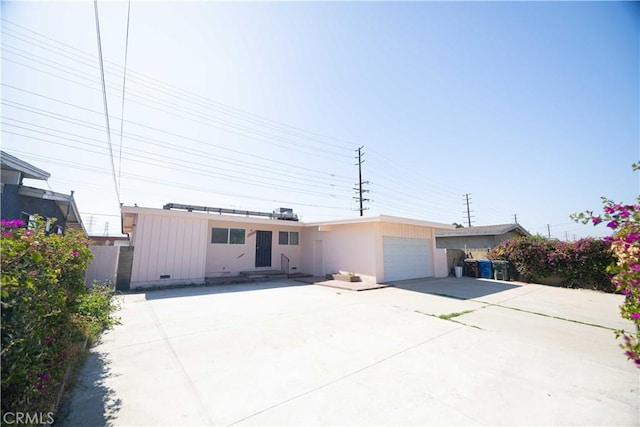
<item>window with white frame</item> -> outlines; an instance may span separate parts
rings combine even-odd
[[[298,232],[294,232],[280,231],[279,234],[279,244],[282,245],[299,245],[299,234]]]
[[[215,227],[212,228],[211,241],[212,244],[245,244],[245,229],[229,228],[219,228]]]

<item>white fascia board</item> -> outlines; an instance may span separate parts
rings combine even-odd
[[[51,175],[47,172],[32,165],[22,160],[3,151],[0,154],[2,158],[1,161],[2,169],[12,170],[17,171],[23,173],[24,177],[26,178],[42,180],[47,180]]]
[[[397,223],[402,224],[433,228],[446,230],[455,228],[453,225],[414,219],[384,215],[377,215],[379,216],[351,218],[340,220],[316,222],[312,223],[307,223],[308,226],[325,226],[362,223],[377,222]]]

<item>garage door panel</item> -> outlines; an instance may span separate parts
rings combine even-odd
[[[432,275],[431,260],[431,240],[427,239],[397,238],[399,237],[383,237],[384,281],[390,281],[407,279],[424,277],[428,277]]]

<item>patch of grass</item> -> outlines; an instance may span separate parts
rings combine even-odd
[[[445,320],[450,320],[456,317],[457,317],[461,316],[465,314],[471,313],[475,310],[465,310],[467,311],[459,312],[455,312],[447,314],[445,314],[437,316],[439,318]]]
[[[470,325],[453,319],[455,318],[475,311],[476,310],[469,310],[461,312],[457,312],[443,315],[437,315],[429,313],[425,313],[415,309],[415,312],[421,314],[441,319],[441,320],[445,320],[460,324],[466,326],[482,330],[482,328],[474,325]]]

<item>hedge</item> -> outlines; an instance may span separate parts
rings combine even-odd
[[[100,285],[87,289],[85,285],[85,270],[93,256],[88,247],[89,241],[78,232],[71,230],[62,235],[48,233],[47,224],[42,218],[38,218],[27,227],[19,220],[10,221],[2,220],[1,255],[1,344],[1,369],[2,415],[9,413],[48,413],[54,409],[63,383],[70,366],[80,366],[86,354],[83,349],[97,340],[102,330],[114,326],[118,320],[111,314],[118,308],[109,286]]]

